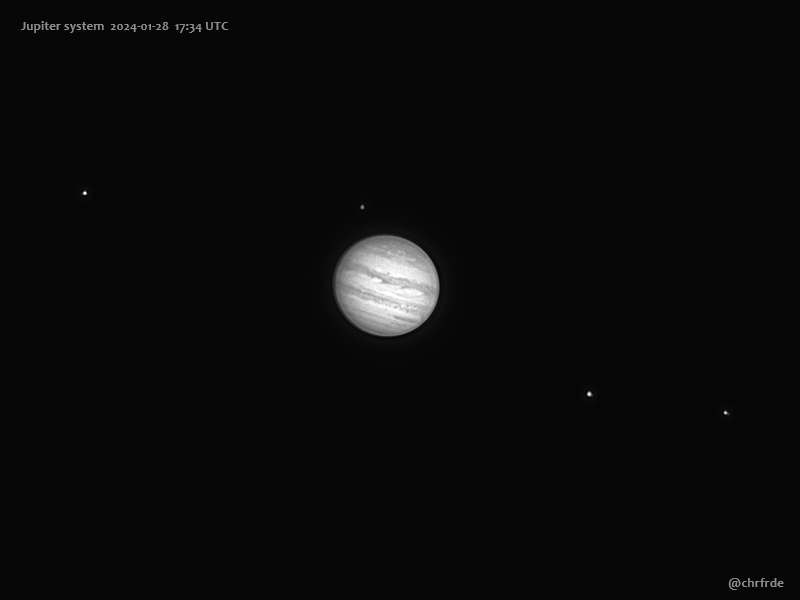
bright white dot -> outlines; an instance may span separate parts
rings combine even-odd
[[[85,189],[83,192],[82,190],[82,195],[84,196],[88,195],[88,193]]]
[[[723,410],[722,412],[723,416],[730,416],[730,412],[727,410]]]
[[[586,393],[587,397],[592,397],[593,395],[591,391],[587,391]]]
[[[365,209],[365,205],[363,204],[361,204],[360,207],[361,210],[364,210]]]

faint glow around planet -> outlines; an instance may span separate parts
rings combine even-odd
[[[365,210],[365,205],[363,204],[360,205],[360,210],[363,210],[361,211]]]
[[[434,264],[428,255],[416,244],[397,236],[381,235],[363,239],[348,248],[338,262],[334,274],[333,282],[336,301],[340,310],[350,323],[366,333],[382,337],[391,337],[406,334],[422,325],[432,315],[437,303],[440,289],[438,274]]]
[[[719,407],[717,410],[717,416],[718,420],[723,421],[731,421],[735,419],[733,409],[730,407]]]

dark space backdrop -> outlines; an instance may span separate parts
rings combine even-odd
[[[19,73],[19,150],[25,217],[11,227],[21,277],[19,322],[27,333],[18,353],[28,384],[17,396],[28,440],[18,455],[48,492],[36,498],[61,516],[78,513],[110,544],[118,525],[193,546],[230,537],[245,547],[275,539],[287,564],[375,561],[411,572],[433,570],[466,582],[465,571],[534,574],[551,564],[572,573],[611,557],[623,569],[666,570],[721,585],[730,576],[785,576],[774,563],[755,568],[757,557],[771,556],[783,533],[788,503],[789,401],[776,383],[790,369],[784,338],[788,247],[783,192],[774,182],[782,160],[767,153],[772,126],[753,89],[766,90],[771,79],[750,54],[688,34],[684,41],[603,35],[589,26],[537,29],[442,22],[428,27],[343,30],[322,25],[269,35],[243,23],[221,35],[69,35],[18,34],[26,61]],[[351,243],[374,232],[401,235],[425,248],[439,268],[442,290],[437,310],[425,326],[401,339],[374,339],[351,328],[334,306],[331,279],[336,260]]]

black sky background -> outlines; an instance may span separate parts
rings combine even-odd
[[[208,499],[249,508],[274,500],[279,521],[298,510],[301,535],[379,544],[378,529],[399,539],[436,530],[434,546],[471,548],[505,536],[597,552],[613,538],[632,551],[684,541],[683,564],[750,559],[775,542],[787,491],[787,398],[778,394],[777,378],[789,368],[788,359],[771,351],[785,326],[777,308],[786,296],[780,262],[789,246],[763,187],[769,165],[757,151],[765,125],[741,118],[752,105],[743,80],[763,71],[715,45],[679,51],[670,43],[575,34],[571,27],[532,38],[517,30],[448,28],[442,23],[409,39],[400,27],[362,36],[335,33],[267,39],[254,31],[190,38],[101,34],[94,39],[19,34],[32,68],[20,88],[27,132],[19,152],[30,187],[24,203],[35,212],[23,230],[37,270],[24,290],[35,341],[24,352],[33,359],[32,417],[62,458],[38,449],[52,476],[72,489],[107,485],[139,498],[153,487],[170,491],[185,514]],[[342,251],[364,236],[383,232],[408,238],[427,250],[441,272],[442,296],[429,323],[401,339],[377,340],[352,329],[333,304],[331,274]],[[750,477],[762,479],[758,491],[743,485]]]

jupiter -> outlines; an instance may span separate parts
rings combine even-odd
[[[392,337],[406,334],[420,327],[432,314],[436,306],[439,294],[439,278],[433,262],[421,248],[406,239],[388,235],[381,235],[366,238],[349,247],[338,261],[333,280],[336,301],[343,315],[357,328],[369,334],[381,337]]]

